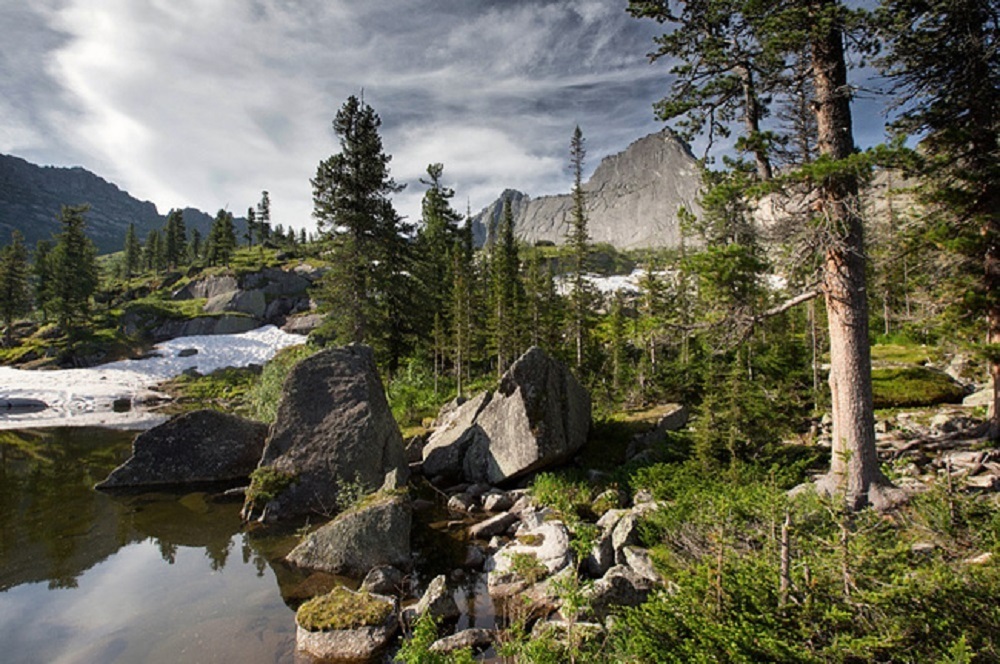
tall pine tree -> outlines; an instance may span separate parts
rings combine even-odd
[[[68,335],[89,321],[91,298],[97,288],[99,275],[96,259],[97,249],[85,232],[86,222],[84,216],[89,209],[88,205],[78,206],[63,206],[59,216],[62,230],[56,237],[56,241],[48,260],[50,272],[53,309],[60,326]]]
[[[332,127],[339,140],[341,151],[320,162],[313,180],[314,215],[320,232],[330,245],[332,268],[322,281],[321,295],[327,309],[335,314],[329,318],[335,340],[341,343],[356,342],[373,344],[392,370],[404,352],[407,302],[411,289],[409,283],[409,247],[403,235],[406,228],[389,198],[403,188],[390,177],[389,164],[391,157],[384,152],[379,131],[381,120],[372,107],[351,95],[337,113]]]

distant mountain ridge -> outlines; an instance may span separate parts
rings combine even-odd
[[[620,249],[678,246],[681,238],[678,211],[682,206],[695,212],[701,211],[696,198],[702,183],[698,162],[686,145],[669,128],[637,140],[621,152],[604,158],[584,186],[588,229],[593,242],[610,244]],[[510,200],[515,223],[515,235],[531,244],[542,242],[564,243],[572,216],[572,196],[568,194],[532,198],[523,192],[507,189],[497,200],[473,217],[473,235],[478,246],[489,242],[501,217],[504,201]]]
[[[102,255],[122,250],[126,231],[129,224],[134,222],[139,239],[144,240],[150,230],[163,228],[166,219],[151,202],[138,200],[112,183],[81,167],[68,168],[36,165],[18,157],[0,154],[0,245],[9,243],[12,231],[17,228],[24,234],[27,245],[32,248],[39,239],[47,239],[61,230],[57,217],[62,205],[90,204],[91,208],[86,216],[88,233]],[[193,208],[184,208],[184,219],[187,230],[197,229],[206,237],[213,221],[213,216]]]

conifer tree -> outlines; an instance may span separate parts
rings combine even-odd
[[[490,263],[491,275],[492,313],[491,328],[496,359],[498,375],[502,375],[513,361],[519,349],[520,328],[519,323],[519,306],[522,300],[523,288],[520,277],[520,264],[511,205],[509,199],[505,201],[496,240],[491,249]]]
[[[454,277],[451,271],[452,256],[457,249],[459,238],[457,224],[462,218],[451,206],[450,202],[455,192],[442,184],[443,164],[435,163],[427,167],[427,179],[420,182],[428,187],[422,202],[422,225],[417,234],[415,249],[417,274],[423,293],[425,310],[432,329],[431,339],[436,393],[438,380],[448,353],[446,348],[448,332],[451,328],[450,291]]]
[[[144,248],[143,257],[147,269],[154,272],[158,272],[162,269],[164,253],[162,237],[160,231],[156,229],[152,229],[147,236]]]
[[[124,252],[123,262],[124,272],[126,280],[131,279],[140,269],[142,265],[142,246],[137,235],[134,223],[130,223],[127,229],[124,244]]]
[[[228,266],[236,247],[236,233],[232,213],[220,208],[213,222],[207,242],[207,257],[209,265],[223,265]]]
[[[51,275],[53,309],[61,328],[66,332],[70,333],[89,320],[91,297],[97,288],[99,275],[96,259],[96,248],[85,232],[85,215],[90,206],[63,206],[59,216],[63,229],[56,237],[56,242],[48,259]]]
[[[589,283],[586,278],[590,251],[590,238],[588,230],[585,202],[585,193],[582,186],[582,171],[586,152],[582,132],[578,125],[574,131],[570,145],[570,164],[573,175],[571,222],[566,238],[566,245],[571,261],[571,269],[569,274],[570,288],[569,299],[571,332],[575,346],[575,365],[578,371],[582,369],[587,338],[592,322],[592,307],[595,298]]]
[[[393,370],[404,350],[410,296],[412,291],[409,246],[402,234],[408,229],[393,207],[389,196],[403,189],[389,175],[391,157],[384,152],[379,131],[381,120],[372,107],[352,95],[337,113],[332,125],[342,150],[319,164],[313,181],[314,214],[320,232],[330,244],[332,268],[321,283],[321,293],[327,308],[336,314],[329,319],[336,341],[369,343],[375,346]]]
[[[255,235],[257,231],[256,211],[254,207],[250,206],[247,211],[247,217],[246,230],[244,236],[248,247],[253,247]]]
[[[672,95],[659,105],[662,118],[686,117],[698,132],[707,127],[709,139],[729,128],[715,124],[743,120],[744,130],[738,145],[754,155],[759,179],[768,181],[771,137],[761,130],[762,104],[769,93],[780,94],[780,79],[794,61],[793,56],[808,52],[813,97],[810,104],[816,119],[818,168],[804,167],[800,182],[815,184],[816,219],[823,221],[826,241],[820,249],[822,265],[819,275],[828,313],[833,431],[833,450],[830,473],[818,487],[830,493],[844,493],[849,510],[869,505],[886,506],[896,497],[879,468],[875,445],[863,228],[858,198],[859,178],[865,168],[850,159],[855,151],[844,35],[857,23],[859,13],[848,10],[839,0],[780,1],[762,6],[752,0],[711,0],[707,2],[666,2],[662,0],[631,0],[630,9],[633,14],[675,24],[673,30],[657,40],[663,48],[657,55],[684,56],[675,70],[679,82]]]
[[[271,205],[269,192],[265,190],[262,193],[261,198],[258,204],[256,216],[259,244],[264,245],[270,240],[272,231],[271,224]]]
[[[24,245],[22,232],[15,229],[12,233],[11,243],[0,250],[0,316],[5,326],[4,339],[6,346],[11,344],[13,323],[19,318],[29,313],[31,309],[31,295],[29,279],[30,273],[27,251]]]
[[[882,62],[883,70],[893,83],[901,114],[893,127],[900,133],[923,137],[921,148],[926,157],[919,165],[927,183],[920,194],[937,226],[933,233],[936,242],[975,259],[981,276],[979,288],[986,325],[987,356],[994,389],[989,411],[991,439],[1000,439],[1000,140],[1000,13],[995,0],[955,0],[951,2],[932,2],[928,0],[886,0],[882,3],[881,26],[888,48]]]
[[[193,263],[201,259],[203,251],[203,243],[201,233],[197,228],[193,228],[191,234],[187,249],[188,262]]]
[[[52,311],[53,290],[52,285],[52,271],[51,258],[53,245],[50,240],[42,239],[37,242],[34,253],[32,269],[33,283],[33,293],[36,306],[41,312],[43,322],[47,322]]]
[[[187,233],[182,210],[172,209],[168,214],[163,237],[163,249],[165,268],[173,269],[182,264],[186,256],[187,240]]]

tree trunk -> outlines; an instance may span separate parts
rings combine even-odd
[[[858,181],[855,175],[844,170],[827,177],[819,190],[827,225],[834,240],[825,255],[823,285],[829,328],[833,436],[830,474],[818,485],[821,490],[831,494],[844,493],[848,509],[855,510],[866,506],[887,507],[891,500],[878,488],[890,485],[880,472],[875,443],[863,228],[858,197]],[[855,151],[842,30],[829,16],[836,7],[836,0],[813,0],[811,7],[820,25],[829,26],[816,31],[812,41],[812,57],[819,153],[835,160],[845,160]]]

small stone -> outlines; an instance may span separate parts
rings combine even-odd
[[[502,513],[476,524],[469,529],[469,535],[474,539],[486,539],[499,534],[504,533],[507,529],[518,521],[518,517],[510,513]]]
[[[505,492],[495,492],[487,494],[483,498],[483,509],[488,512],[501,512],[510,509],[514,503],[514,497]]]
[[[475,499],[467,494],[462,493],[451,496],[447,503],[447,509],[452,512],[461,513],[469,513],[475,506]]]
[[[361,590],[372,593],[384,595],[396,595],[401,594],[405,577],[401,571],[391,566],[379,566],[370,570],[364,579],[361,585]]]
[[[437,640],[430,647],[430,651],[438,653],[447,653],[467,649],[484,649],[492,645],[497,633],[493,630],[482,628],[470,628]]]

